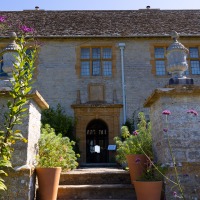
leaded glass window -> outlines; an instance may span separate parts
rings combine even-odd
[[[112,58],[113,60],[112,53],[112,49],[108,47],[89,47],[91,48],[85,47],[87,48],[81,48],[81,53],[80,57],[81,65],[81,76],[112,76]]]

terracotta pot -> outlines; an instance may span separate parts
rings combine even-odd
[[[126,155],[126,159],[128,164],[130,176],[131,178],[131,182],[133,185],[133,181],[137,180],[141,177],[142,173],[146,170],[147,163],[147,159],[145,155],[141,154],[129,154],[131,155]],[[138,163],[135,161],[138,159],[140,159],[140,162]]]
[[[133,181],[136,193],[137,199],[138,200],[160,200],[161,197],[162,185],[163,182],[161,181]]]
[[[36,168],[36,174],[38,178],[39,192],[39,199],[42,200],[56,200],[57,198],[58,187],[60,178],[61,168],[62,167],[56,167],[54,168]]]

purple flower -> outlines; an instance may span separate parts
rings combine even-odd
[[[199,113],[195,110],[191,109],[186,112],[189,113],[190,113],[194,115],[195,116],[199,115],[197,114]]]
[[[0,16],[0,22],[4,22],[5,21],[5,17],[4,16]]]
[[[168,129],[166,128],[163,129],[164,132],[168,132]]]
[[[183,174],[183,177],[188,177],[190,175],[186,174]]]
[[[24,25],[22,27],[21,25],[21,30],[26,33],[31,33],[35,30],[32,28],[30,28]]]
[[[177,195],[177,192],[174,191],[173,194],[173,195],[176,199]]]
[[[165,110],[161,113],[164,115],[170,115],[172,113],[168,110]]]
[[[133,135],[137,136],[139,134],[136,130],[135,132],[134,130]]]
[[[141,160],[140,158],[136,158],[135,161],[136,164],[139,164]]]

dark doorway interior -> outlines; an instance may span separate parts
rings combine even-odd
[[[86,131],[86,162],[89,163],[107,163],[108,161],[108,149],[107,151],[108,145],[108,128],[105,122],[101,120],[95,120],[97,119],[93,120],[88,124]],[[95,147],[96,145],[96,149],[100,148],[100,152],[99,153],[95,152]]]

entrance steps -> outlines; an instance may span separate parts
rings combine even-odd
[[[58,195],[57,200],[74,200],[72,199],[81,200],[103,200],[101,199],[108,200],[136,200],[135,192],[130,180],[130,176],[128,172],[124,170],[116,168],[107,167],[107,168],[103,167],[99,168],[97,167],[93,168],[89,167],[86,167],[78,169],[72,171],[61,174],[60,183],[58,191]]]

